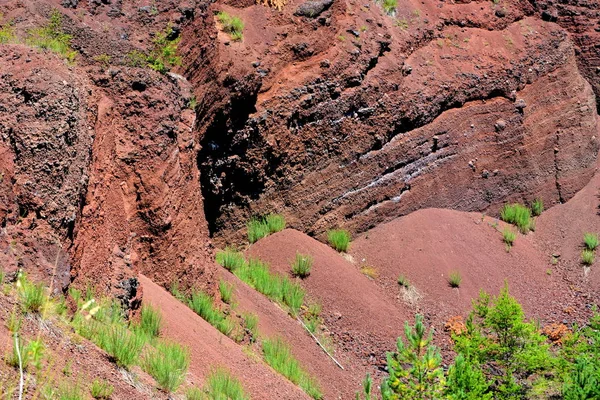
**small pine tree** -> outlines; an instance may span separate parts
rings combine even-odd
[[[455,358],[455,364],[449,368],[448,373],[446,395],[448,400],[487,400],[492,398],[492,393],[486,393],[489,386],[479,366],[467,360],[464,355],[460,354]]]
[[[387,363],[389,375],[382,383],[381,390],[383,400],[418,399],[441,399],[445,386],[445,379],[441,364],[442,359],[438,348],[431,344],[432,338],[431,330],[427,335],[425,328],[422,315],[417,315],[414,327],[405,322],[405,335],[407,341],[406,345],[401,337],[397,339],[397,352],[387,354]]]
[[[596,399],[600,398],[600,382],[598,379],[599,372],[587,358],[580,358],[576,360],[574,372],[573,370],[569,376],[566,383],[563,388],[563,395],[565,400],[579,400]]]

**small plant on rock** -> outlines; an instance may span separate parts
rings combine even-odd
[[[452,271],[454,272],[450,272],[448,280],[450,287],[455,288],[459,288],[462,280],[462,278],[459,272],[457,271]]]
[[[339,252],[346,252],[349,246],[350,242],[350,235],[348,231],[341,229],[337,229],[335,230],[331,230],[327,232],[327,236],[330,246]]]
[[[303,278],[307,277],[310,273],[313,263],[313,258],[309,255],[304,255],[296,252],[296,256],[291,266],[293,275],[298,277]]]
[[[585,233],[584,236],[584,244],[587,249],[591,251],[593,251],[597,248],[599,243],[598,236],[596,233]]]

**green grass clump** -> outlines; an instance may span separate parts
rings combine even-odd
[[[125,326],[114,325],[110,326],[103,326],[98,329],[98,345],[108,353],[118,366],[128,368],[137,363],[142,349],[146,341],[145,336],[136,334],[128,330]]]
[[[284,217],[278,214],[268,214],[267,216],[259,218],[252,218],[247,222],[248,239],[251,244],[269,235],[280,231],[284,229],[286,225]]]
[[[323,397],[318,386],[313,378],[308,375],[301,367],[298,361],[293,355],[289,346],[281,338],[265,339],[262,344],[265,362],[278,372],[295,384],[299,386],[308,394],[315,399],[320,399]]]
[[[217,252],[216,257],[216,262],[230,271],[234,271],[244,266],[246,262],[242,253],[235,250],[227,246],[225,249]]]
[[[250,341],[255,342],[258,336],[258,316],[253,313],[246,313],[242,315],[242,317],[244,322],[244,326],[246,330],[250,335]]]
[[[453,288],[457,288],[461,285],[462,278],[459,272],[457,271],[452,271],[454,272],[450,272],[448,280],[449,285]]]
[[[154,46],[147,58],[147,65],[152,69],[161,73],[166,73],[173,67],[181,65],[181,58],[177,54],[177,48],[181,38],[170,39],[172,28],[168,26],[166,30],[155,35],[155,39],[153,41]]]
[[[114,387],[108,382],[104,380],[95,379],[92,383],[90,390],[92,397],[99,400],[109,399],[114,391]]]
[[[139,324],[134,327],[140,330],[145,334],[151,337],[155,337],[159,336],[161,328],[162,322],[162,316],[159,310],[149,305],[142,305],[141,312]]]
[[[350,240],[350,235],[348,231],[341,229],[331,230],[327,232],[327,236],[330,246],[339,252],[346,252],[349,246]]]
[[[530,230],[531,220],[531,213],[528,207],[518,204],[511,204],[513,205],[506,204],[501,211],[501,219],[506,222],[516,225],[523,234],[525,234]]]
[[[593,264],[595,259],[594,252],[590,250],[586,249],[582,251],[581,255],[582,263],[589,266]]]
[[[208,378],[206,383],[205,390],[207,393],[209,399],[220,399],[224,400],[228,399],[237,400],[249,400],[250,398],[244,391],[243,387],[239,381],[226,370],[221,368],[218,368],[211,373]]]
[[[220,280],[219,283],[219,289],[222,301],[228,304],[230,303],[232,298],[233,284]]]
[[[309,255],[304,255],[297,252],[295,259],[292,263],[291,267],[293,275],[298,277],[303,278],[307,277],[310,273],[313,263],[313,258]]]
[[[584,236],[584,242],[585,246],[588,250],[593,251],[597,248],[599,243],[598,239],[598,235],[594,233],[585,233]]]
[[[33,283],[29,281],[24,273],[20,273],[17,279],[17,285],[19,293],[21,307],[24,313],[41,313],[45,307],[48,301],[48,298],[46,293],[46,289],[42,283]]]
[[[189,307],[197,314],[214,326],[218,323],[223,319],[224,319],[224,315],[215,307],[214,302],[212,297],[205,293],[199,290],[192,291],[192,293],[190,298],[188,302]]]
[[[185,399],[188,400],[206,400],[206,398],[203,391],[200,389],[196,387],[191,387],[186,390],[185,395]]]
[[[4,44],[14,42],[16,39],[13,26],[9,23],[4,25],[0,26],[0,44]]]
[[[58,391],[58,400],[85,400],[86,398],[82,389],[78,384],[71,386],[67,384],[62,384]]]
[[[227,12],[222,11],[217,14],[217,20],[221,23],[223,31],[228,33],[232,39],[237,41],[242,40],[243,36],[244,22],[238,17],[229,15]]]
[[[516,233],[509,229],[510,228],[505,228],[503,231],[503,240],[509,249],[512,246],[516,238]]]
[[[397,0],[383,0],[382,5],[383,8],[386,14],[391,15],[394,13],[395,13],[397,6]]]
[[[410,286],[410,283],[407,277],[406,276],[401,274],[400,276],[399,274],[397,281],[400,286],[406,288],[407,290]]]
[[[146,355],[142,364],[144,370],[154,378],[158,384],[160,388],[168,392],[173,392],[184,382],[190,362],[190,357],[189,350],[176,343],[171,343],[159,342],[155,349],[151,349]]]
[[[544,208],[543,200],[540,198],[537,199],[536,199],[532,202],[531,207],[532,214],[535,216],[540,216],[544,209]]]
[[[59,11],[54,10],[51,15],[48,24],[40,28],[31,29],[28,33],[29,35],[27,41],[30,45],[43,49],[47,49],[60,55],[70,62],[74,61],[77,54],[71,47],[72,36],[64,32],[63,29],[62,15]]]

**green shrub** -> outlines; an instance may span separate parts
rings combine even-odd
[[[509,249],[512,246],[516,238],[516,233],[509,229],[510,228],[505,228],[503,231],[503,240]]]
[[[457,288],[459,287],[462,280],[462,278],[459,272],[457,271],[452,271],[454,272],[450,272],[448,280],[449,285],[453,288]]]
[[[225,249],[217,252],[216,257],[216,262],[230,271],[233,272],[239,268],[243,267],[246,263],[243,254],[227,246]]]
[[[170,39],[172,28],[168,26],[166,30],[155,35],[155,39],[153,41],[153,48],[147,58],[147,63],[150,68],[161,73],[166,73],[173,67],[181,65],[181,57],[177,56],[177,48],[181,38]]]
[[[27,42],[31,45],[42,49],[46,49],[59,54],[70,62],[74,61],[77,54],[77,52],[72,49],[70,44],[72,39],[72,35],[66,34],[63,30],[62,15],[59,11],[54,10],[51,15],[48,24],[43,27],[33,29],[28,32],[28,37]]]
[[[576,359],[574,369],[568,376],[562,392],[565,400],[575,400],[600,399],[600,381],[598,377],[600,372],[591,361],[586,358],[583,357]]]
[[[48,298],[46,294],[46,289],[42,283],[35,284],[28,280],[25,274],[20,274],[17,280],[17,286],[19,290],[20,301],[22,310],[27,313],[41,313],[47,304]]]
[[[142,349],[145,343],[144,336],[135,334],[124,327],[119,325],[100,327],[98,331],[99,336],[98,345],[108,353],[118,366],[128,368],[135,364],[138,360]]]
[[[535,216],[539,216],[544,211],[544,207],[543,200],[540,198],[538,198],[533,201],[531,205],[532,214]]]
[[[599,243],[598,239],[598,235],[594,233],[585,233],[584,236],[584,242],[585,246],[588,250],[593,251],[597,248]]]
[[[304,255],[296,252],[295,260],[293,261],[291,266],[293,275],[298,277],[303,278],[307,277],[310,273],[313,263],[313,258],[309,255]]]
[[[299,363],[292,354],[291,349],[281,338],[265,339],[262,344],[265,362],[269,365],[276,371],[283,375],[293,383],[298,385],[308,394],[315,399],[320,399],[323,397],[318,386],[313,378],[308,375],[301,367]]]
[[[501,219],[506,222],[516,225],[523,234],[525,234],[530,230],[531,218],[531,214],[530,210],[526,207],[522,205],[518,204],[506,204],[501,211]]]
[[[383,0],[382,6],[386,14],[391,15],[394,13],[395,13],[397,6],[397,0]]]
[[[233,284],[220,280],[219,283],[219,289],[222,301],[228,304],[230,303],[232,298]]]
[[[209,399],[220,399],[224,400],[228,399],[237,400],[249,400],[250,398],[245,392],[240,382],[227,371],[224,369],[220,368],[213,371],[209,376],[207,380],[205,389]]]
[[[489,387],[486,378],[481,369],[476,363],[468,361],[461,353],[456,357],[454,365],[448,369],[447,388],[445,392],[448,399],[454,400],[488,400],[492,398],[493,394],[488,392]]]
[[[593,264],[595,259],[594,252],[590,250],[586,249],[582,251],[581,255],[582,263],[589,266]]]
[[[242,40],[243,36],[244,22],[238,17],[229,15],[228,13],[222,11],[217,14],[217,20],[221,23],[223,31],[229,34],[233,40]]]
[[[141,309],[140,321],[138,327],[141,331],[151,337],[155,337],[159,336],[161,328],[162,322],[162,316],[159,310],[149,305],[143,305]]]
[[[109,399],[114,391],[114,387],[107,381],[103,380],[95,379],[92,383],[90,390],[91,394],[94,399]]]
[[[154,378],[158,384],[160,388],[168,392],[173,392],[184,382],[190,362],[190,357],[189,350],[176,343],[159,342],[155,348],[148,351],[144,358],[143,366],[144,370]]]
[[[274,233],[282,231],[286,227],[286,223],[285,219],[282,215],[276,214],[268,214],[265,218],[265,222],[267,225],[270,233]]]
[[[399,285],[407,289],[410,287],[410,283],[408,279],[404,275],[400,274],[397,280],[397,281]]]
[[[331,230],[327,232],[328,241],[331,247],[340,252],[346,252],[349,246],[350,240],[350,235],[348,231],[341,229]]]

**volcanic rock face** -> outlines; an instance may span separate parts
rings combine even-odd
[[[504,201],[526,201],[542,196],[547,206],[567,200],[590,179],[597,153],[597,104],[594,93],[599,94],[598,5],[594,1],[506,0],[499,5],[486,1],[400,1],[395,15],[386,15],[377,3],[353,1],[291,1],[280,11],[246,1],[229,1],[225,4],[194,1],[164,1],[154,7],[131,2],[7,1],[0,10],[12,23],[18,39],[25,44],[28,30],[46,23],[52,9],[59,9],[78,55],[76,65],[69,65],[57,55],[16,44],[0,44],[0,168],[0,212],[2,252],[0,261],[10,269],[37,269],[45,276],[59,275],[57,287],[64,288],[71,280],[81,287],[91,283],[135,307],[142,295],[135,275],[141,271],[159,283],[214,287],[210,234],[222,242],[241,239],[245,221],[253,214],[283,212],[291,226],[315,235],[339,225],[357,232],[425,206],[495,212]],[[181,36],[178,50],[183,62],[169,75],[133,65],[135,52],[152,50],[155,38],[167,29],[172,37]],[[244,40],[236,42],[219,29],[214,13],[222,9],[245,21]]]
[[[216,50],[212,44],[204,46],[209,70],[229,93],[229,98],[200,107],[198,123],[202,138],[199,160],[207,221],[212,232],[226,241],[241,237],[240,230],[251,215],[282,211],[294,227],[316,235],[333,226],[343,226],[357,232],[423,207],[448,207],[463,210],[496,210],[506,200],[528,201],[541,196],[548,205],[566,201],[590,179],[597,152],[596,102],[592,88],[579,72],[578,65],[584,57],[567,32],[557,24],[543,21],[535,7],[518,2],[507,2],[499,16],[493,4],[481,3],[436,6],[430,1],[420,8],[408,3],[400,5],[395,20],[381,14],[380,9],[338,2],[317,21],[310,18],[294,18],[297,36],[263,33],[262,26],[272,24],[284,29],[283,17],[275,22],[255,19],[242,44],[230,43],[226,37],[214,34],[209,37],[223,42]],[[192,64],[186,70],[200,97],[207,87],[205,71]],[[195,34],[211,22],[196,20]],[[253,18],[252,12],[235,9],[244,18]],[[299,45],[311,53],[308,58],[297,51]]]

